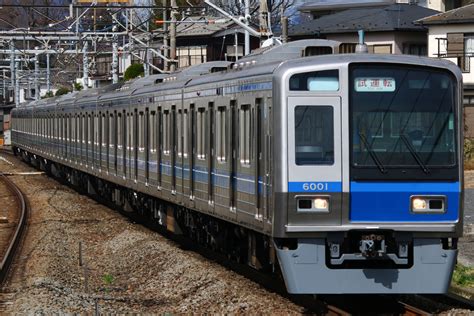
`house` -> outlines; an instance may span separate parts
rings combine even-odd
[[[391,4],[386,1],[374,1],[369,4],[365,4],[354,8],[343,6],[344,10],[338,10],[331,14],[323,15],[312,20],[293,26],[289,31],[290,40],[313,38],[323,38],[342,42],[341,50],[346,53],[353,52],[358,41],[357,30],[364,30],[366,35],[365,39],[371,53],[405,54],[422,55],[427,55],[427,42],[426,38],[427,30],[423,25],[415,24],[416,20],[439,13],[440,12],[413,4]],[[326,9],[335,10],[334,6]],[[309,8],[309,4],[302,8]]]
[[[464,95],[465,117],[467,130],[465,137],[474,138],[474,67],[473,63],[474,59],[474,3],[460,8],[421,19],[416,23],[428,27],[428,56],[436,58],[440,58],[447,59],[457,64],[461,69],[463,74],[464,88]]]
[[[244,56],[244,30],[231,20],[207,16],[201,17],[189,17],[183,20],[183,23],[178,24],[177,29],[177,50],[178,68],[202,63],[207,61],[226,60],[234,61]],[[260,39],[251,35],[251,50],[259,47]],[[196,24],[191,22],[196,20]],[[207,21],[211,23],[204,23]]]
[[[344,10],[359,7],[372,7],[388,5],[397,3],[408,4],[413,4],[442,12],[450,10],[469,4],[473,0],[361,0],[357,1],[343,0],[315,0],[311,1],[307,1],[297,9],[301,12],[309,14],[314,18],[317,18],[324,15],[331,14]]]

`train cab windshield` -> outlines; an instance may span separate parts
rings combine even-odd
[[[352,174],[356,179],[387,177],[407,179],[411,177],[438,176],[443,179],[456,177],[457,156],[456,151],[456,92],[455,79],[450,73],[430,68],[417,67],[358,64],[350,67],[350,115],[352,150],[351,156]]]

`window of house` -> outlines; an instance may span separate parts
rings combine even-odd
[[[188,47],[178,47],[177,52],[178,66],[179,68],[204,63],[207,61],[207,50],[206,46],[190,46]]]
[[[426,44],[416,43],[404,43],[403,46],[403,54],[421,56],[427,56],[427,46]]]
[[[390,44],[382,44],[380,45],[371,45],[368,47],[369,51],[369,53],[380,54],[392,54],[392,45]]]

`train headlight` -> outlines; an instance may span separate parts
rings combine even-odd
[[[427,202],[425,199],[419,198],[414,198],[412,201],[412,207],[413,211],[427,210]]]
[[[319,210],[328,210],[329,208],[329,200],[326,198],[317,198],[313,199],[313,208]]]

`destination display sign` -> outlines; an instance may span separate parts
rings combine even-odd
[[[396,88],[396,83],[394,78],[372,78],[360,77],[355,79],[354,83],[356,92],[394,92]]]

